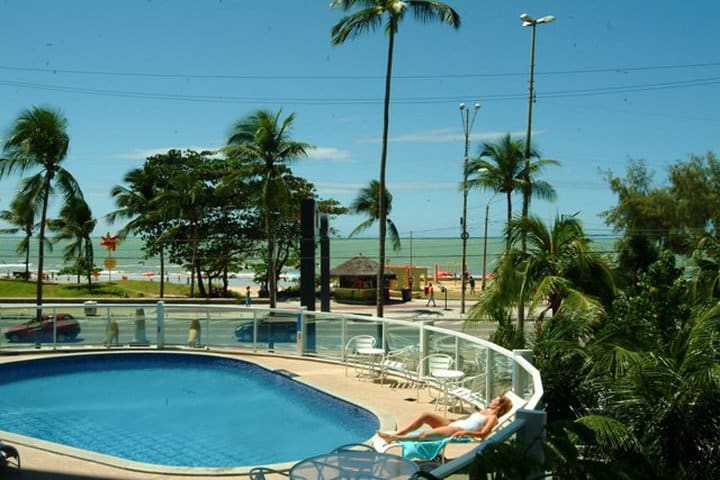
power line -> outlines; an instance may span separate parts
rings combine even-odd
[[[211,73],[207,74],[179,73],[142,72],[72,69],[43,68],[0,65],[0,70],[39,73],[62,74],[93,76],[105,76],[188,79],[188,78],[205,79],[288,80],[358,80],[385,79],[384,75],[284,75]],[[720,62],[706,62],[704,63],[639,66],[624,66],[590,69],[563,70],[553,71],[537,72],[534,74],[543,76],[600,73],[626,73],[636,71],[676,70],[683,69],[716,67],[720,66]],[[442,79],[465,78],[484,78],[518,76],[527,76],[527,71],[520,72],[470,73],[444,74],[397,74],[392,78],[399,79]]]
[[[164,93],[100,89],[10,81],[0,81],[0,85],[77,94],[129,98],[215,103],[241,104],[260,103],[295,105],[367,105],[382,103],[382,98],[343,97],[330,98],[322,97],[293,98],[273,97],[250,97],[203,95],[169,94]],[[540,98],[584,97],[696,87],[720,84],[720,76],[698,79],[670,82],[641,84],[613,87],[602,87],[590,89],[550,91],[536,94]],[[460,98],[475,98],[485,102],[523,99],[526,95],[515,93],[511,94],[489,94],[434,97],[428,96],[397,97],[392,101],[396,104],[423,104],[455,102]]]

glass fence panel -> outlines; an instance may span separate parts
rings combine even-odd
[[[272,352],[294,355],[309,355],[340,361],[347,359],[350,364],[368,363],[367,358],[346,350],[349,340],[359,335],[374,337],[376,348],[382,348],[384,354],[372,360],[383,378],[391,376],[426,380],[440,384],[454,396],[473,405],[485,405],[490,398],[511,390],[527,400],[541,395],[542,389],[538,372],[526,363],[516,361],[522,352],[511,353],[497,346],[466,334],[435,327],[431,321],[408,321],[383,319],[361,316],[302,311],[304,331],[299,349],[297,328],[300,311],[213,305],[166,305],[156,304],[132,305],[100,304],[90,301],[83,304],[42,306],[42,319],[38,322],[36,309],[33,304],[13,305],[0,305],[0,349],[59,348],[106,345],[110,347],[147,346],[213,347]],[[450,356],[454,362],[447,370],[457,370],[452,375],[452,385],[445,377],[432,376],[427,361],[421,362],[429,354],[442,354]],[[159,338],[158,317],[163,317],[162,327],[163,337]]]

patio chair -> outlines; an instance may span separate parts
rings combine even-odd
[[[410,345],[399,349],[388,352],[380,363],[381,372],[380,373],[381,385],[383,385],[386,378],[389,374],[396,374],[406,378],[410,378],[414,376],[416,369],[415,365],[417,361],[419,349],[414,345]]]
[[[465,402],[473,406],[480,407],[485,406],[486,402],[484,393],[486,385],[486,376],[484,373],[463,378],[448,390],[448,395],[453,399],[457,400],[458,404]]]
[[[5,468],[9,463],[9,459],[14,459],[15,466],[20,470],[21,466],[20,455],[16,448],[10,445],[4,443],[0,440],[0,468]]]
[[[376,451],[371,445],[360,443],[351,443],[349,444],[345,444],[340,446],[333,449],[331,453],[334,453],[346,451]]]
[[[416,376],[416,382],[417,390],[416,397],[419,402],[420,396],[420,389],[424,386],[437,386],[437,379],[432,376],[432,372],[436,370],[447,370],[451,368],[454,362],[453,358],[445,354],[431,354],[422,358],[417,367]]]
[[[374,348],[376,343],[375,337],[371,335],[358,335],[349,339],[344,348],[345,375],[348,376],[348,365],[352,360],[356,365],[364,360],[358,355],[358,349],[369,348]]]
[[[248,473],[250,480],[266,480],[266,475],[281,476],[287,477],[289,476],[288,472],[277,470],[271,468],[265,467],[253,467]]]

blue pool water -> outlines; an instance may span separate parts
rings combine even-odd
[[[0,430],[11,432],[139,462],[172,466],[203,467],[230,467],[287,462],[326,452],[341,444],[365,441],[378,429],[378,419],[366,410],[301,384],[285,376],[239,360],[207,355],[161,354],[145,353],[117,354],[62,356],[0,365]]]

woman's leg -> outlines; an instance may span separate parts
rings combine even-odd
[[[393,434],[389,434],[381,432],[377,432],[379,436],[387,441],[391,441],[390,438],[404,435],[411,431],[416,430],[422,426],[427,425],[434,429],[449,425],[452,420],[450,419],[444,418],[440,415],[432,412],[423,412],[405,427]]]

